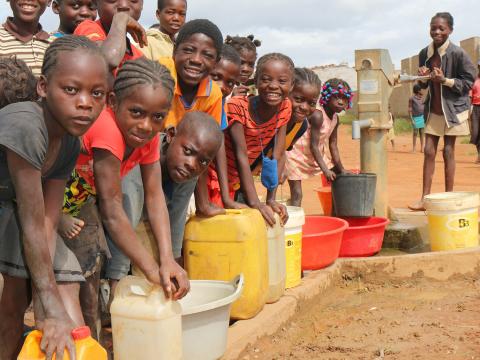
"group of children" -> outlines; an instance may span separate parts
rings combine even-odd
[[[48,357],[74,349],[70,333],[74,327],[87,324],[95,337],[99,337],[99,290],[101,277],[109,280],[112,300],[117,282],[135,266],[149,281],[162,287],[167,298],[180,299],[189,292],[189,283],[182,261],[182,244],[188,204],[194,193],[197,216],[212,216],[224,213],[226,208],[257,208],[270,226],[278,213],[283,224],[289,219],[286,207],[275,200],[278,183],[288,179],[294,205],[301,205],[301,180],[323,172],[330,181],[344,171],[337,146],[338,114],[351,106],[352,94],[349,84],[339,79],[331,79],[322,84],[314,71],[296,67],[287,55],[271,52],[258,59],[256,49],[261,43],[252,37],[224,37],[218,27],[209,20],[199,19],[185,23],[187,0],[157,0],[159,25],[145,31],[139,22],[143,0],[54,0],[52,7],[61,20],[58,30],[51,35],[44,32],[38,20],[48,5],[49,0],[9,0],[13,14],[0,29],[0,271],[5,279],[0,309],[0,359],[14,358],[21,344],[24,314],[32,299],[37,327],[43,331],[42,348]],[[153,248],[144,246],[134,231],[143,215],[148,220],[155,243]],[[267,191],[266,201],[260,201],[254,180],[258,174]]]

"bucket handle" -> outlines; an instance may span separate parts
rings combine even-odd
[[[243,273],[241,273],[238,275],[230,282],[232,286],[236,289],[234,294],[232,294],[232,297],[235,299],[239,297],[241,292],[242,292],[244,284],[244,277]]]

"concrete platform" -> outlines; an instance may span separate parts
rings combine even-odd
[[[310,272],[304,277],[300,286],[287,290],[285,295],[277,303],[268,305],[255,318],[237,322],[229,328],[227,350],[222,360],[236,360],[247,346],[254,343],[261,337],[273,334],[294,317],[302,302],[318,296],[324,292],[345,274],[381,272],[395,278],[424,277],[444,281],[455,275],[472,273],[474,269],[480,267],[480,246],[466,250],[442,252],[432,252],[408,255],[390,256],[350,259],[340,259],[331,266],[325,269]]]

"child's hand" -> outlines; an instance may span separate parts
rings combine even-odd
[[[244,85],[240,84],[233,89],[232,93],[232,97],[235,96],[246,96],[248,95],[249,87],[248,87]]]
[[[287,174],[288,173],[284,170],[281,175],[279,181],[280,184],[283,185],[287,179],[288,178]]]
[[[244,209],[248,208],[248,206],[242,203],[237,202],[232,200],[233,199],[227,199],[229,200],[223,201],[223,202],[226,209]]]
[[[212,217],[217,215],[221,215],[226,213],[224,209],[214,204],[209,202],[209,203],[201,207],[197,207],[196,211],[196,215],[200,217]]]
[[[425,76],[430,74],[430,69],[428,67],[424,66],[423,66],[418,69],[418,75],[421,76]]]
[[[129,17],[129,19],[127,23],[126,30],[132,37],[135,42],[142,48],[148,45],[148,42],[145,30],[144,29],[138,22],[131,17]]]
[[[288,213],[286,206],[275,201],[271,200],[266,203],[272,208],[272,210],[280,216],[280,218],[282,225],[285,225],[289,218]]]
[[[333,182],[335,180],[336,176],[335,172],[332,171],[328,169],[323,172],[325,176],[329,182]]]
[[[63,359],[64,352],[68,351],[71,360],[76,360],[76,353],[74,343],[71,334],[72,331],[75,327],[75,325],[67,313],[48,316],[42,321],[38,321],[37,324],[38,329],[43,333],[40,345],[41,350],[46,353],[46,359],[50,360],[55,353],[57,359]]]
[[[161,285],[164,291],[166,297],[173,300],[178,300],[184,297],[188,293],[190,289],[190,285],[186,271],[172,258],[161,261],[159,272],[160,277]]]
[[[263,203],[259,202],[253,206],[251,207],[260,211],[261,214],[264,218],[268,225],[272,227],[275,225],[276,221],[275,222],[274,212],[271,207]]]

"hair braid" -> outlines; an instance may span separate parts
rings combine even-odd
[[[23,60],[15,58],[17,56],[12,56],[10,57],[0,57],[0,108],[13,103],[25,101],[35,101],[38,97],[36,90],[36,78]]]
[[[120,100],[130,94],[135,86],[146,85],[150,85],[154,86],[159,84],[167,91],[168,101],[172,101],[175,83],[168,69],[159,63],[142,57],[142,58],[127,61],[123,64],[118,73],[114,85],[113,90],[116,96]]]
[[[280,61],[287,65],[288,66],[292,76],[292,82],[294,77],[294,72],[295,66],[291,58],[283,54],[279,53],[269,53],[265,55],[264,55],[258,60],[256,69],[254,77],[256,82],[260,76],[261,72],[262,72],[265,65],[270,61]]]
[[[227,35],[226,40],[225,38],[225,43],[233,47],[237,52],[241,52],[243,50],[251,51],[255,53],[256,55],[257,51],[256,48],[261,46],[261,41],[257,39],[254,38],[254,35],[249,35],[245,37],[237,36],[233,36]]]
[[[73,35],[66,35],[52,42],[45,52],[44,60],[42,65],[41,74],[49,78],[50,73],[54,70],[57,64],[59,52],[71,52],[76,51],[89,52],[98,56],[104,59],[100,47],[86,37]],[[105,66],[107,66],[105,59],[104,61]]]
[[[322,85],[321,81],[318,76],[313,70],[306,68],[300,68],[296,67],[294,71],[295,81],[295,85],[305,84],[309,84],[316,87],[319,90],[321,90]]]

